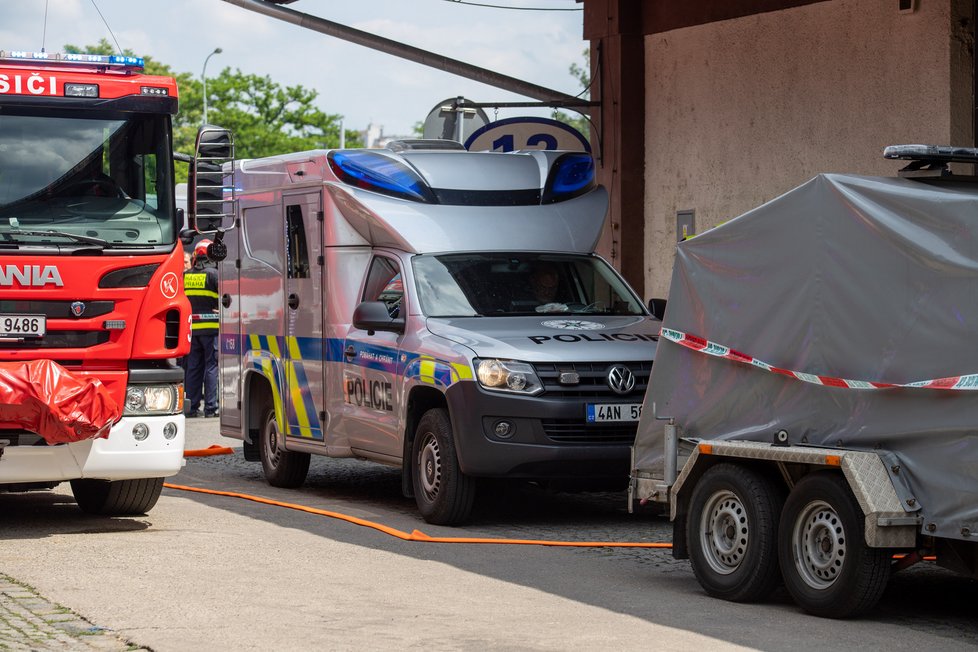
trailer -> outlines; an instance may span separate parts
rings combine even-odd
[[[978,349],[972,341],[978,329],[978,178],[950,173],[953,164],[978,162],[978,150],[924,146],[896,146],[885,149],[886,158],[911,160],[896,178],[824,174],[762,206],[679,245],[657,357],[633,453],[630,498],[667,506],[674,528],[674,557],[688,559],[701,586],[714,597],[745,602],[763,599],[782,583],[803,610],[824,617],[851,617],[874,607],[892,573],[933,555],[941,566],[978,578]]]

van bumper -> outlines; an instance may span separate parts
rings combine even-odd
[[[585,419],[586,401],[582,399],[521,397],[496,394],[481,390],[476,382],[460,382],[452,385],[446,392],[460,466],[463,473],[476,477],[503,477],[533,479],[558,479],[593,480],[628,479],[631,450],[638,423],[633,422],[588,426]],[[495,432],[495,425],[501,421],[509,422],[514,430],[509,436],[500,437]],[[554,434],[554,424],[561,424],[564,433]],[[634,398],[627,403],[642,400]]]

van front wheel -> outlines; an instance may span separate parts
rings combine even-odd
[[[475,480],[460,471],[451,424],[447,411],[441,408],[426,411],[416,429],[412,450],[412,478],[415,497],[420,512],[426,522],[438,525],[457,525],[467,520],[471,513],[475,491]]]

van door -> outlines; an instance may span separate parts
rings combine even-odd
[[[242,349],[245,344],[242,337],[240,289],[240,281],[238,261],[240,254],[239,239],[241,235],[241,228],[227,233],[224,239],[228,249],[228,256],[218,264],[219,275],[220,313],[219,348],[219,415],[222,428],[226,426],[234,433],[241,429],[241,407]]]
[[[286,231],[286,300],[285,349],[282,353],[289,390],[285,401],[286,409],[287,435],[309,441],[323,441],[323,429],[320,414],[324,410],[323,339],[323,268],[320,262],[322,254],[322,215],[321,192],[287,195],[283,197]]]
[[[348,407],[346,429],[351,447],[386,457],[400,459],[402,455],[401,437],[398,431],[398,416],[401,412],[399,378],[397,374],[401,334],[376,331],[370,334],[351,325],[343,349],[344,371],[344,400]],[[399,262],[392,257],[376,254],[369,265],[361,301],[385,301],[390,315],[395,316],[402,311],[404,290]]]

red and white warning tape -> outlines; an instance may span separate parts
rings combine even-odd
[[[855,380],[811,374],[779,368],[730,348],[685,332],[662,328],[659,336],[687,348],[713,356],[730,360],[813,384],[854,389],[924,388],[952,390],[978,390],[978,374],[973,374],[899,384]]]

